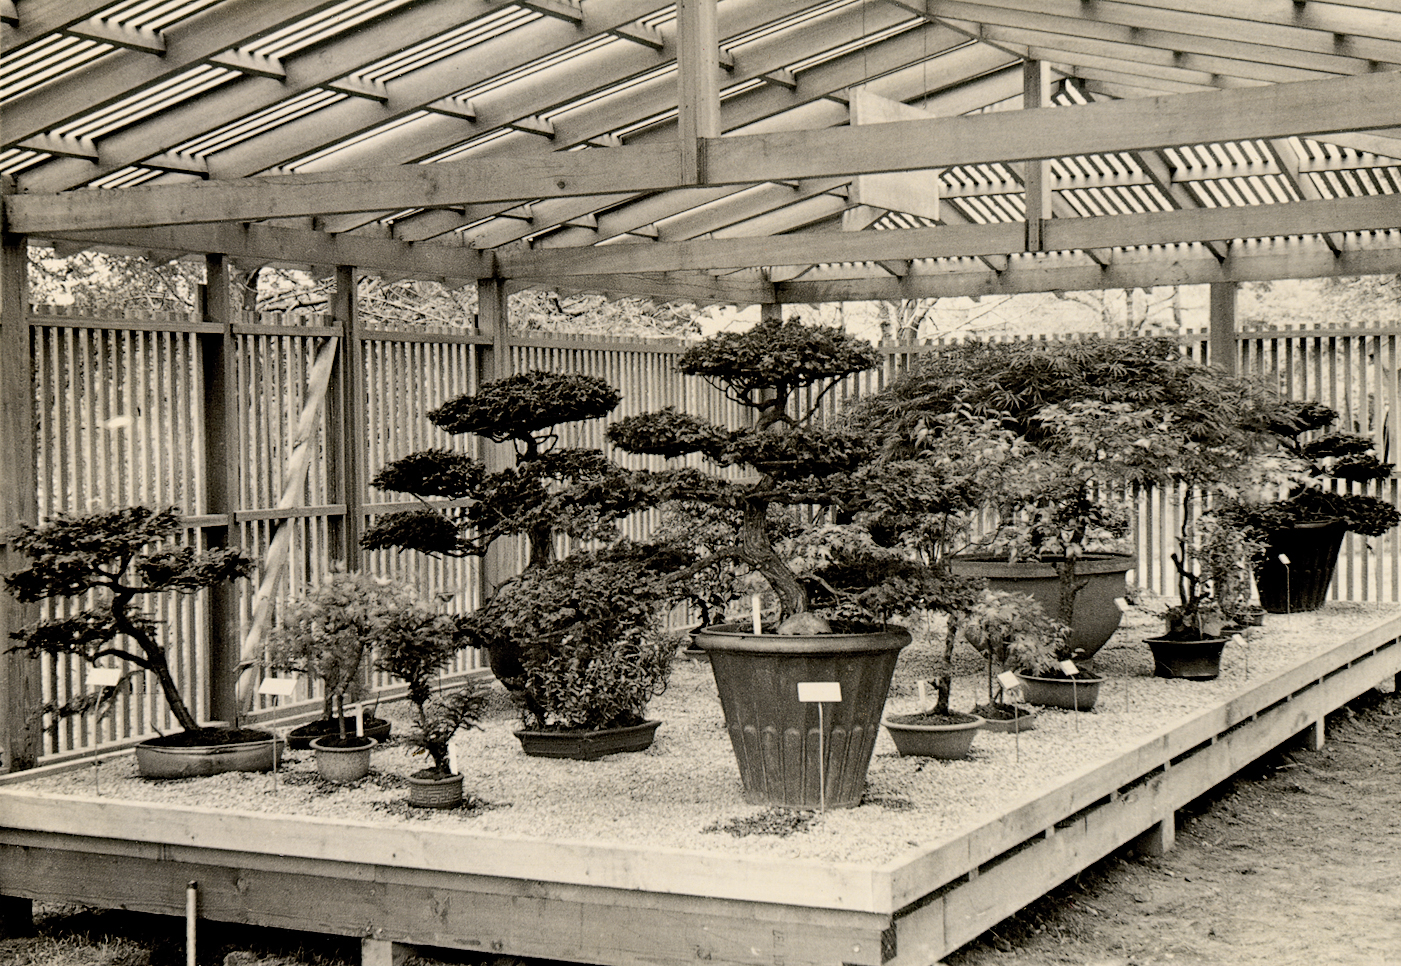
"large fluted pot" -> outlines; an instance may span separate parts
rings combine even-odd
[[[789,636],[747,633],[741,625],[719,625],[697,632],[693,641],[708,653],[740,773],[746,803],[801,808],[856,806],[861,800],[889,686],[900,650],[910,643],[910,632],[897,626],[870,633]],[[821,703],[799,701],[799,683],[839,684],[841,702]]]
[[[1255,565],[1255,575],[1261,606],[1269,613],[1292,613],[1314,611],[1323,606],[1334,575],[1342,543],[1347,531],[1345,524],[1336,519],[1298,525],[1290,529],[1271,532],[1268,536],[1266,553]],[[1291,562],[1287,566],[1279,560],[1281,553]]]

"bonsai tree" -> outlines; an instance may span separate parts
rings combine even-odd
[[[985,717],[1004,718],[1013,716],[1011,706],[1002,701],[1004,690],[996,678],[995,667],[1004,670],[1020,670],[1036,676],[1051,676],[1060,672],[1059,662],[1072,656],[1064,647],[1069,628],[1046,615],[1040,603],[1028,595],[999,591],[987,591],[965,616],[960,627],[962,637],[986,658],[988,703],[974,708],[973,713]]]
[[[1344,534],[1350,531],[1366,537],[1380,536],[1401,522],[1401,514],[1390,501],[1364,493],[1353,492],[1352,487],[1391,477],[1395,466],[1378,458],[1371,439],[1347,432],[1325,432],[1338,418],[1335,410],[1315,402],[1288,402],[1280,404],[1263,422],[1264,427],[1296,463],[1299,471],[1290,481],[1283,499],[1244,501],[1229,514],[1234,523],[1245,528],[1258,545],[1253,560],[1267,610],[1312,610],[1321,604],[1331,579]],[[1289,567],[1280,557],[1296,558]],[[1295,540],[1294,531],[1308,529]]]
[[[143,607],[146,601],[167,593],[193,594],[215,585],[250,575],[254,562],[237,549],[219,549],[202,552],[176,542],[184,528],[177,508],[158,509],[136,506],[77,515],[60,514],[36,528],[22,523],[11,537],[11,545],[32,562],[27,568],[5,576],[6,587],[23,602],[35,602],[55,598],[86,600],[85,606],[66,616],[38,620],[13,633],[17,649],[36,654],[73,656],[95,666],[105,658],[116,658],[155,676],[171,712],[185,733],[202,732],[175,679],[155,618]],[[81,712],[91,705],[70,706],[69,712]]]
[[[434,612],[422,604],[416,602],[407,607],[396,609],[380,626],[376,649],[376,667],[405,682],[409,701],[413,707],[413,726],[403,740],[431,758],[433,765],[416,773],[415,778],[446,777],[452,774],[449,743],[459,729],[479,722],[485,708],[487,697],[481,682],[471,679],[451,689],[435,689],[436,680],[463,644],[459,617]]]
[[[414,453],[386,465],[371,482],[376,488],[409,494],[425,502],[421,509],[383,516],[361,540],[366,549],[405,549],[446,557],[482,556],[501,537],[523,536],[528,548],[526,570],[544,567],[555,558],[555,537],[565,535],[584,541],[616,539],[616,520],[648,505],[647,495],[634,488],[635,476],[594,450],[560,447],[557,427],[571,422],[602,418],[620,402],[617,392],[600,379],[584,375],[532,371],[482,385],[477,392],[456,397],[427,415],[436,426],[453,435],[475,435],[492,442],[513,444],[514,464],[490,472],[482,461],[452,450],[432,449]],[[478,621],[473,644],[488,649],[494,672],[510,687],[519,688],[523,674],[517,641]],[[435,498],[453,502],[434,506],[427,502]]]
[[[299,671],[320,678],[324,686],[324,719],[334,722],[339,738],[347,738],[346,700],[356,701],[361,696],[367,655],[389,621],[414,604],[414,597],[407,588],[364,572],[349,573],[342,569],[331,572],[317,587],[288,602],[277,629],[271,634],[269,664],[275,668]]]

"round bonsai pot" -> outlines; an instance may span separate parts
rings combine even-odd
[[[344,784],[358,781],[368,774],[372,750],[379,744],[375,738],[350,735],[343,739],[336,735],[328,735],[311,740],[310,747],[315,753],[318,772],[322,778],[332,782]]]
[[[311,748],[314,739],[325,736],[338,735],[340,731],[335,718],[323,718],[300,726],[288,732],[286,739],[288,750],[306,750]],[[384,719],[366,715],[363,719],[364,736],[373,738],[381,742],[387,741],[391,733],[391,723]],[[353,717],[345,717],[347,736],[355,734],[355,725]]]
[[[961,759],[967,756],[974,738],[984,719],[976,715],[960,713],[932,716],[927,713],[887,716],[882,723],[890,734],[900,756],[922,756],[948,760]],[[953,719],[950,723],[936,723],[930,718]]]
[[[520,742],[524,753],[530,756],[592,761],[612,754],[643,751],[651,746],[660,720],[649,720],[635,725],[590,731],[584,730],[519,730],[514,733]]]
[[[1254,570],[1261,606],[1269,613],[1288,613],[1314,611],[1322,606],[1333,578],[1341,546],[1347,531],[1343,523],[1335,519],[1297,525],[1291,529],[1269,532],[1265,557],[1256,562]],[[1291,561],[1287,568],[1278,558],[1282,553]]]
[[[1202,681],[1216,679],[1219,675],[1222,654],[1227,638],[1208,638],[1196,640],[1182,640],[1166,637],[1144,639],[1154,657],[1154,676],[1159,677]]]
[[[431,769],[408,776],[409,790],[408,803],[412,806],[428,808],[445,809],[459,807],[463,800],[463,776],[459,774],[442,775]]]
[[[134,748],[139,774],[146,778],[176,778],[199,777],[234,771],[259,772],[272,770],[275,760],[279,761],[285,744],[270,732],[252,729],[207,728],[194,732],[179,732],[142,741]]]
[[[983,719],[981,730],[997,733],[1022,733],[1035,729],[1036,715],[1033,710],[1020,711],[1013,717],[1003,718],[980,714]],[[978,709],[974,709],[974,713],[978,713]]]
[[[738,764],[746,803],[799,808],[854,807],[860,802],[898,652],[911,642],[909,631],[895,626],[871,633],[839,633],[807,636],[755,635],[738,624],[713,626],[696,633],[695,642],[708,652],[727,727]],[[799,701],[799,683],[837,683],[842,701],[823,704]]]
[[[1089,579],[1075,598],[1069,645],[1081,652],[1075,660],[1088,660],[1105,644],[1119,626],[1122,614],[1114,600],[1124,597],[1127,591],[1125,573],[1138,565],[1132,556],[1113,554],[1087,554],[1076,563],[1077,579]],[[1047,616],[1054,618],[1059,614],[1060,584],[1056,567],[1063,558],[1046,557],[1040,560],[1012,563],[994,556],[970,555],[950,559],[950,570],[954,575],[986,578],[989,589],[1029,595],[1040,603]]]
[[[1095,705],[1101,684],[1106,680],[1100,677],[1036,677],[1017,671],[1016,675],[1021,684],[1027,702],[1034,705],[1080,711],[1090,711]]]

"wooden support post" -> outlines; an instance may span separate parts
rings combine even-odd
[[[1236,336],[1236,307],[1237,285],[1234,281],[1210,284],[1210,301],[1208,355],[1208,363],[1234,375],[1237,371],[1239,351]]]
[[[1310,751],[1321,752],[1326,743],[1326,720],[1321,717],[1305,729],[1303,733],[1303,740],[1305,748]]]
[[[223,331],[198,335],[203,385],[202,409],[204,481],[203,507],[187,507],[185,512],[228,515],[224,524],[205,528],[205,543],[211,549],[234,547],[242,542],[232,514],[238,505],[240,479],[237,407],[233,323],[239,311],[232,300],[229,265],[222,255],[207,255],[206,260],[206,282],[198,294],[202,321],[220,325]],[[232,583],[220,583],[209,589],[207,621],[210,661],[208,712],[210,720],[235,721],[238,712],[236,686],[239,650],[238,591]]]
[[[360,542],[364,527],[366,428],[366,400],[362,332],[357,309],[356,269],[341,265],[336,271],[334,291],[330,308],[334,322],[340,329],[339,349],[333,366],[327,398],[328,477],[333,501],[345,505],[344,517],[331,520],[330,549],[332,559],[341,561],[350,572],[360,569],[362,562]]]
[[[27,292],[28,245],[26,236],[0,233],[0,460],[0,541],[18,522],[37,524],[38,509],[32,343]],[[23,604],[0,588],[0,771],[18,771],[34,767],[41,752],[41,721],[36,712],[42,702],[40,659],[10,648],[10,633],[39,616],[38,604]],[[28,562],[5,543],[0,543],[0,573],[12,573]],[[15,190],[12,179],[0,180],[0,194],[9,195]]]
[[[509,313],[504,279],[491,278],[478,280],[478,329],[493,338],[491,347],[478,347],[476,386],[509,377],[514,369],[510,354],[509,331]],[[481,559],[480,571],[480,600],[487,600],[498,583],[516,572],[506,545],[498,539]],[[513,459],[507,444],[494,444],[486,440],[479,440],[480,448],[477,454],[489,471],[505,468]]]
[[[1176,814],[1173,812],[1156,823],[1133,840],[1133,847],[1142,854],[1159,857],[1172,850],[1175,844],[1175,834]]]
[[[0,896],[0,940],[8,938],[18,938],[33,935],[34,931],[33,914],[33,903],[31,899],[6,896]]]
[[[361,955],[361,966],[403,966],[407,962],[412,951],[410,947],[394,942],[366,937],[362,938]]]
[[[1043,251],[1043,224],[1052,217],[1052,199],[1050,161],[1046,160],[1026,161],[1024,181],[1026,216],[1026,251]],[[1026,60],[1023,64],[1023,109],[1034,109],[1046,107],[1050,104],[1050,66],[1039,60]]]
[[[705,140],[718,138],[720,134],[719,56],[716,0],[679,0],[677,7],[678,29],[678,136],[680,140],[681,180],[690,184],[705,184]]]
[[[782,304],[776,303],[764,303],[760,305],[760,318],[762,322],[779,321],[783,320],[783,308]]]

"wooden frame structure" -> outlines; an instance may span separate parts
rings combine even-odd
[[[1401,1],[1313,0],[1298,3],[1030,0],[302,0],[68,0],[0,0],[0,387],[5,447],[0,474],[0,530],[35,515],[24,264],[29,244],[138,250],[159,258],[198,254],[209,260],[211,320],[229,325],[221,279],[232,267],[276,263],[319,266],[338,274],[337,327],[353,331],[356,272],[417,276],[479,286],[483,319],[494,323],[492,366],[504,366],[504,293],[531,286],[767,306],[814,302],[1211,283],[1215,347],[1225,346],[1235,282],[1397,271],[1401,259]],[[8,709],[33,705],[35,669],[13,654],[0,659],[0,694]],[[33,745],[22,715],[5,715],[9,750]],[[0,634],[26,614],[0,597]],[[228,481],[209,481],[212,505],[228,500]],[[333,374],[331,392],[356,394],[354,380]],[[218,353],[205,374],[218,386]],[[353,533],[334,538],[353,555]]]

